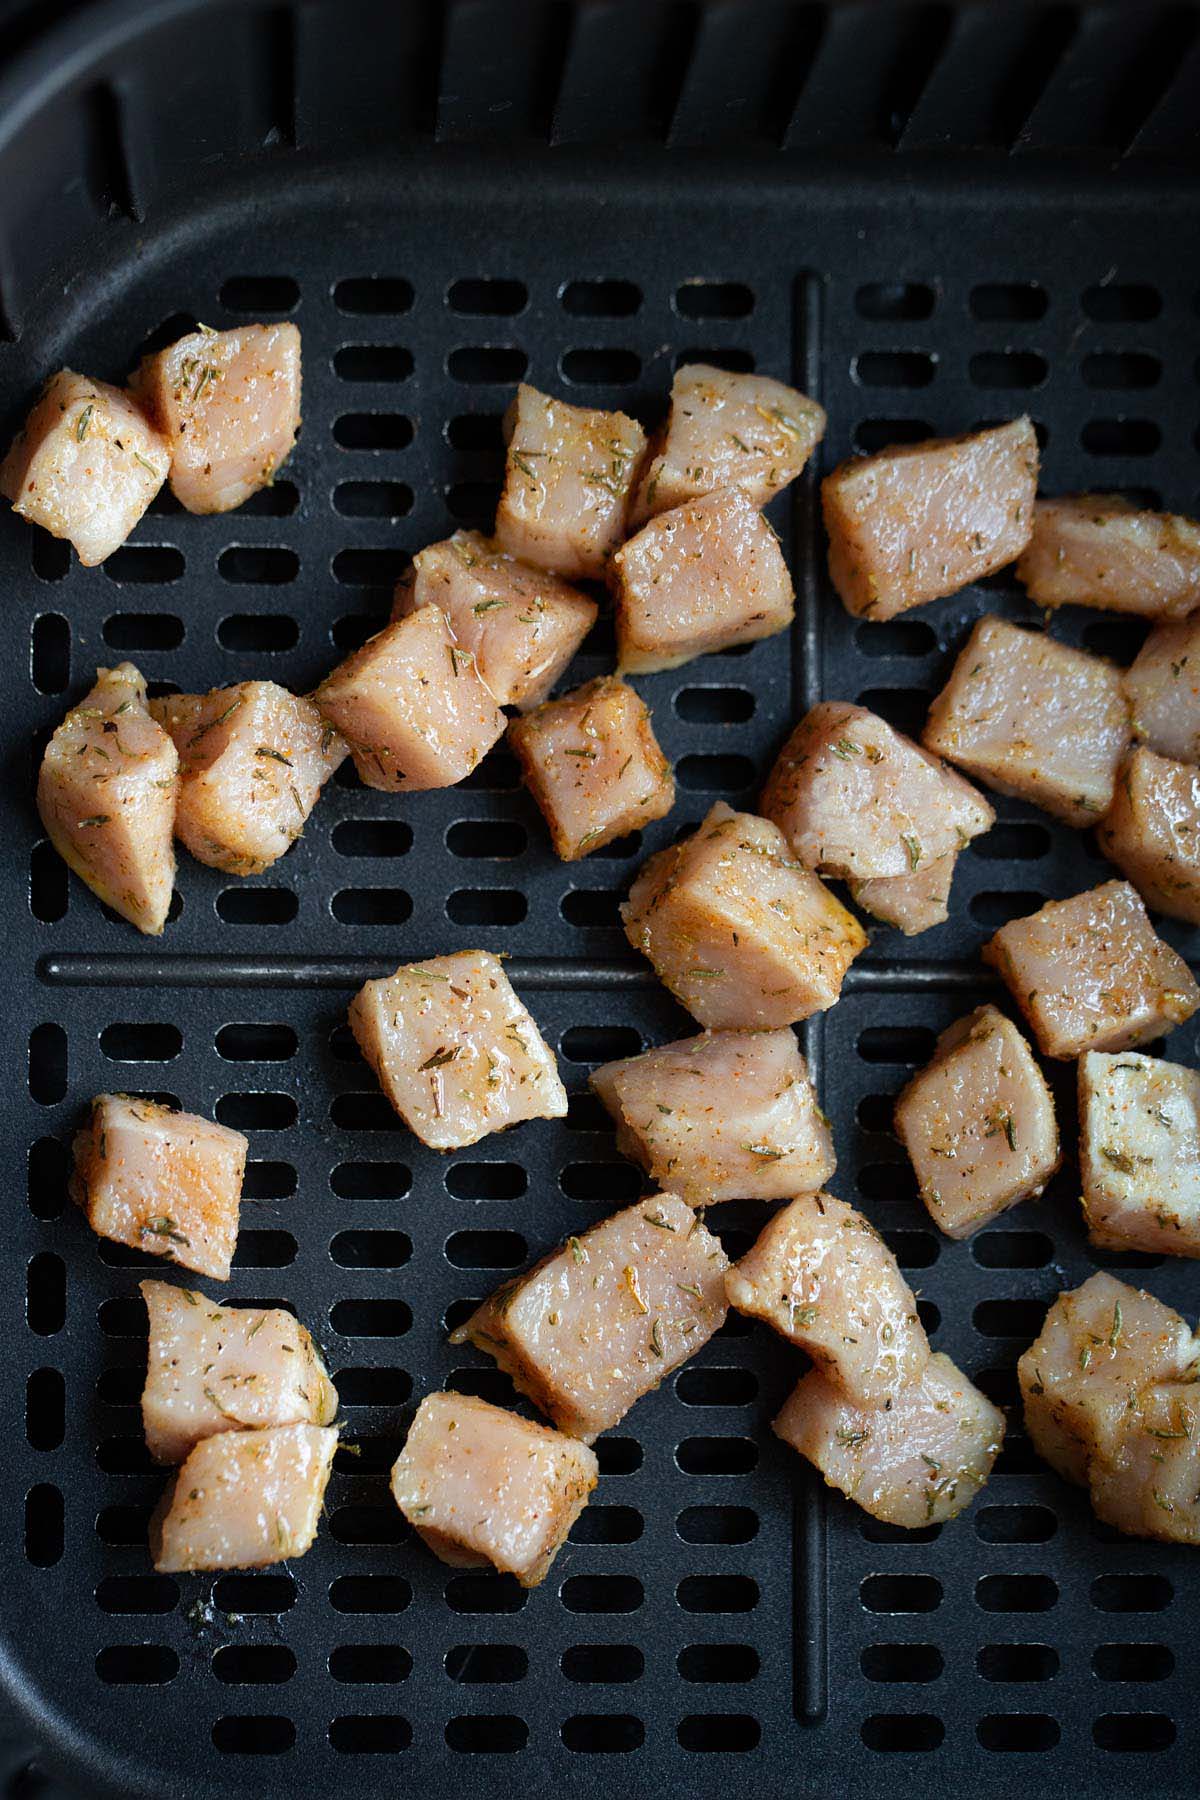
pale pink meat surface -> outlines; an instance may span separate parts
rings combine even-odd
[[[850,894],[856,904],[883,922],[898,927],[905,936],[916,935],[945,921],[949,914],[949,898],[958,852],[951,853],[922,864],[915,873],[906,875],[849,880]]]
[[[1018,563],[1016,575],[1037,605],[1052,607],[1071,604],[1164,619],[1181,618],[1200,606],[1200,525],[1179,515],[1138,510],[1118,495],[1088,494],[1036,501],[1032,536]]]
[[[592,1450],[576,1439],[474,1397],[438,1391],[423,1398],[391,1474],[391,1492],[401,1512],[437,1557],[455,1567],[490,1563],[528,1588],[540,1584],[597,1482],[599,1466]]]
[[[807,1351],[816,1366],[857,1409],[893,1408],[923,1372],[929,1360],[929,1345],[918,1315],[915,1297],[900,1272],[895,1257],[871,1224],[860,1212],[825,1192],[798,1197],[773,1216],[750,1249],[725,1275],[729,1304],[744,1313],[764,1320],[792,1343]]]
[[[1097,831],[1097,839],[1104,852],[1136,886],[1147,904],[1163,914],[1200,924],[1200,768],[1137,747],[1121,768],[1112,805]]]
[[[424,606],[435,603],[446,613],[458,643],[474,654],[479,673],[499,705],[536,706],[546,699],[597,618],[597,603],[560,578],[506,553],[499,545],[475,531],[456,531],[451,537],[416,553],[411,571],[396,586],[392,617],[395,621]]]
[[[1178,1382],[1161,1381],[1144,1390],[1124,1433],[1119,1461],[1112,1465],[1093,1462],[1090,1472],[1091,1500],[1098,1517],[1126,1534],[1165,1541],[1194,1544],[1200,1541],[1200,1392],[1193,1378]]]
[[[674,667],[701,655],[756,641],[784,630],[792,622],[794,595],[790,576],[776,534],[749,497],[738,488],[711,492],[659,514],[613,554],[610,577],[615,597],[618,667],[625,672],[649,672]]]
[[[639,872],[621,912],[628,940],[650,960],[661,980],[702,1025],[717,1028],[770,1028],[791,1024],[835,1004],[846,970],[868,941],[860,925],[815,875],[793,858],[779,829],[766,820],[716,803],[694,835],[648,859]]]
[[[603,1221],[495,1292],[450,1338],[453,1344],[469,1341],[487,1353],[561,1430],[588,1443],[617,1424],[634,1403],[701,1348],[724,1321],[727,1310],[723,1279],[728,1263],[720,1244],[684,1200],[672,1194],[655,1194]]]
[[[1040,1194],[1060,1163],[1059,1138],[1052,1095],[1023,1035],[998,1009],[987,1004],[942,1033],[932,1062],[914,1077],[896,1101],[895,1128],[912,1161],[922,1199],[935,1222],[952,1238],[965,1237],[1012,1205]]]
[[[623,539],[630,496],[644,456],[647,441],[639,423],[622,413],[576,407],[521,383],[505,420],[508,445],[504,485],[496,515],[495,535],[506,552],[569,578],[603,578],[610,558]]]
[[[823,512],[829,539],[830,578],[850,613],[879,620],[956,591],[1015,560],[1030,540],[1038,472],[1038,448],[1032,422],[1024,416],[1006,424],[959,437],[891,447],[839,466],[822,483]]]
[[[979,620],[956,662],[948,682],[932,704],[922,739],[926,746],[1002,793],[1029,800],[1071,825],[1082,828],[1095,823],[1111,804],[1118,769],[1130,737],[1130,724],[1120,671],[1109,662],[989,615]]]
[[[356,1041],[395,1110],[422,1142],[441,1150],[461,1148],[524,1120],[565,1116],[568,1101],[552,1055],[528,1010],[521,1004],[497,958],[484,951],[464,951],[401,967],[390,978],[368,981],[351,1002],[348,1016]]]
[[[1134,736],[1155,752],[1189,762],[1200,762],[1200,619],[1188,622],[1155,626],[1124,676],[1124,688],[1131,710]]]
[[[1142,1045],[1190,1018],[1200,1003],[1200,990],[1185,961],[1153,931],[1141,898],[1128,882],[1112,881],[1061,901],[1048,902],[1033,914],[1009,922],[981,947],[982,957],[998,969],[1028,1021],[1044,1055],[1071,1059],[1089,1050],[1116,1051]]]
[[[51,378],[0,467],[0,494],[12,502],[16,513],[73,545],[83,566],[101,563],[125,542],[168,476],[170,447],[126,391],[64,369]]]
[[[162,1573],[262,1567],[304,1555],[315,1538],[338,1436],[337,1428],[300,1423],[253,1430],[222,1432],[202,1439],[187,1457],[151,1521],[150,1538],[154,1567]]]
[[[829,1124],[820,1110],[804,1057],[790,1027],[777,1030],[705,1032],[595,1069],[590,1082],[616,1121],[618,1147],[645,1167],[656,1182],[696,1206],[733,1198],[772,1200],[817,1190],[837,1166]]]
[[[557,855],[571,862],[667,814],[675,801],[675,788],[671,767],[656,739],[649,709],[635,690],[616,676],[603,676],[510,722],[508,736],[530,790],[547,822]]]
[[[1088,1053],[1079,1059],[1080,1168],[1084,1210],[1091,1242],[1109,1249],[1200,1257],[1200,1073],[1177,1064],[1128,1052],[1115,1054]]]
[[[165,925],[174,887],[175,867],[173,836],[178,760],[172,740],[147,711],[145,680],[131,663],[97,671],[96,685],[58,726],[43,756],[37,783],[37,809],[54,849],[97,896],[145,934],[158,935]]]
[[[141,1400],[143,1426],[150,1454],[161,1463],[180,1463],[201,1439],[222,1431],[298,1423],[331,1424],[337,1413],[337,1394],[308,1332],[287,1310],[221,1306],[200,1291],[147,1279],[139,1284],[149,1315],[148,1372]]]
[[[816,1369],[802,1378],[773,1424],[776,1434],[814,1464],[826,1481],[877,1519],[905,1528],[921,1528],[951,1519],[971,1503],[986,1481],[1000,1449],[1005,1431],[1004,1417],[944,1354],[931,1355],[920,1378],[902,1389],[890,1411],[861,1409]]]
[[[170,484],[177,499],[190,513],[222,513],[237,507],[272,480],[293,447],[300,422],[301,380],[301,338],[295,324],[253,324],[218,332],[204,328],[183,337],[169,347],[144,359],[136,377],[137,393],[170,446]]]

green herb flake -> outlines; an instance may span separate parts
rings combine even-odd
[[[95,410],[95,402],[90,402],[80,413],[76,421],[75,434],[77,441],[81,443],[86,439],[92,422]]]

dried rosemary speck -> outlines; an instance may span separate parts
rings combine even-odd
[[[650,1339],[650,1346],[653,1353],[661,1359],[664,1355],[664,1349],[660,1319],[656,1317],[653,1322]]]
[[[428,1059],[419,1066],[419,1072],[440,1068],[451,1062],[460,1056],[462,1052],[462,1046],[443,1047],[434,1052]]]
[[[581,1264],[588,1260],[586,1250],[577,1236],[572,1235],[567,1238],[567,1246],[575,1263]]]
[[[290,768],[294,766],[290,758],[270,746],[261,745],[256,748],[255,753],[256,758],[269,759],[280,763]]]
[[[82,443],[88,434],[95,411],[95,403],[91,402],[83,408],[76,421],[75,434],[77,441]]]

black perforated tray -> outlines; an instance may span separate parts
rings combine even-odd
[[[911,730],[981,610],[1032,616],[1007,576],[886,626],[851,622],[826,587],[811,478],[776,509],[802,602],[795,635],[639,681],[680,781],[678,807],[639,841],[561,866],[503,750],[458,789],[402,800],[363,789],[343,770],[285,862],[242,884],[183,859],[180,914],[154,944],[107,915],[40,842],[30,778],[46,735],[101,662],[132,656],[152,681],[194,688],[263,673],[303,688],[382,618],[405,555],[457,523],[488,523],[502,465],[498,419],[516,378],[656,419],[677,360],[699,356],[796,380],[830,409],[825,468],[852,449],[1032,411],[1045,436],[1045,486],[1121,488],[1198,509],[1197,17],[1193,8],[588,3],[93,5],[41,36],[35,9],[12,16],[0,109],[0,424],[15,426],[39,378],[64,361],[119,380],[143,343],[168,339],[181,319],[294,318],[305,336],[305,431],[276,486],[226,519],[188,518],[164,497],[106,567],[90,571],[4,513],[0,574],[8,645],[1,890],[10,933],[1,1118],[9,1172],[2,1402],[0,1656],[18,1763],[33,1750],[77,1792],[146,1796],[485,1795],[503,1781],[530,1795],[972,1794],[1196,1790],[1196,1554],[1115,1538],[1032,1455],[1016,1417],[993,1482],[957,1524],[897,1534],[830,1497],[767,1428],[801,1360],[738,1318],[599,1447],[604,1478],[543,1589],[447,1570],[407,1536],[384,1483],[415,1399],[444,1382],[502,1400],[509,1391],[482,1356],[447,1347],[444,1327],[505,1273],[638,1191],[585,1084],[589,1064],[688,1029],[617,930],[616,904],[641,856],[697,821],[716,797],[746,805],[791,718],[818,695],[859,699]],[[250,1132],[253,1150],[231,1299],[290,1301],[326,1347],[360,1459],[340,1454],[317,1547],[287,1570],[178,1582],[149,1572],[144,1523],[163,1482],[145,1460],[136,1406],[144,1358],[139,1259],[91,1236],[64,1196],[69,1134],[94,1090],[161,1092]],[[878,930],[834,1011],[804,1034],[837,1132],[839,1192],[866,1208],[898,1253],[938,1342],[1002,1404],[1048,1298],[1104,1260],[1195,1316],[1195,1265],[1094,1255],[1083,1242],[1073,1172],[965,1245],[932,1230],[890,1129],[890,1099],[950,1019],[991,991],[976,948],[1002,920],[1106,877],[1092,841],[1004,800],[998,826],[960,859],[951,922],[910,942]],[[442,1160],[392,1118],[341,1023],[352,988],[403,960],[479,943],[511,953],[511,974],[560,1056],[572,1112]],[[1138,628],[1065,614],[1054,631],[1127,658]],[[745,1205],[715,1215],[734,1254],[761,1216]],[[581,679],[611,664],[603,624],[577,663]],[[1173,1034],[1167,1053],[1195,1060],[1196,1027]]]

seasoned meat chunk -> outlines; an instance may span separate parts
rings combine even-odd
[[[180,779],[175,814],[175,833],[196,859],[234,875],[261,873],[283,855],[301,834],[325,782],[346,756],[348,747],[311,701],[268,681],[249,681],[201,695],[174,695],[149,702],[150,712],[169,734],[180,756]]]
[[[817,1369],[802,1378],[773,1424],[776,1434],[814,1464],[826,1481],[877,1519],[905,1528],[919,1528],[949,1520],[971,1503],[989,1475],[1004,1438],[1004,1417],[945,1355],[931,1354],[920,1378],[902,1389],[890,1411],[859,1408]]]
[[[947,685],[933,702],[923,736],[924,744],[1002,793],[1030,800],[1074,827],[1094,824],[1111,804],[1117,772],[1129,740],[1129,718],[1119,670],[1108,662],[1054,641],[1044,633],[1022,629],[994,616],[979,620],[957,660]]]
[[[685,1201],[672,1194],[657,1194],[613,1215],[498,1290],[451,1336],[451,1343],[471,1342],[487,1353],[561,1430],[588,1443],[617,1424],[633,1404],[700,1349],[724,1321],[727,1312],[723,1280],[728,1263],[719,1243]]]
[[[1175,761],[1140,747],[1133,750],[1120,771],[1113,802],[1096,835],[1103,851],[1137,887],[1146,902],[1158,911],[1193,923],[1200,923],[1200,769],[1189,763]]]
[[[97,1235],[137,1248],[218,1280],[228,1279],[237,1236],[239,1207],[248,1143],[244,1135],[200,1117],[125,1095],[100,1095],[93,1099],[90,1124],[75,1136],[71,1191]]]
[[[199,1440],[226,1430],[303,1423],[328,1426],[336,1417],[338,1396],[307,1330],[284,1308],[222,1307],[195,1290],[148,1279],[139,1285],[149,1316],[148,1371],[141,1402],[144,1431],[151,1455],[161,1463],[181,1463]]]
[[[1098,1517],[1126,1534],[1170,1542],[1194,1544],[1200,1541],[1200,1403],[1194,1377],[1181,1382],[1157,1382],[1143,1391],[1123,1433],[1119,1462],[1110,1464],[1093,1461],[1090,1471],[1091,1500]]]
[[[1006,924],[982,948],[983,959],[997,967],[1025,1015],[1044,1055],[1067,1059],[1089,1050],[1117,1051],[1142,1045],[1189,1019],[1200,1003],[1200,991],[1185,961],[1154,932],[1138,893],[1128,882],[1112,881],[1062,901],[1049,902],[1032,914]]]
[[[1040,1194],[1060,1163],[1059,1140],[1052,1095],[1023,1035],[997,1008],[987,1004],[941,1034],[933,1061],[908,1084],[898,1100],[895,1115],[896,1131],[911,1158],[922,1198],[936,1223],[952,1238],[964,1238],[1012,1205]]]
[[[816,1190],[832,1175],[836,1165],[832,1136],[792,1030],[706,1032],[595,1069],[590,1082],[616,1121],[619,1149],[641,1163],[655,1180],[695,1206],[732,1198],[773,1200]]]
[[[1048,608],[1072,604],[1165,619],[1181,618],[1200,606],[1200,526],[1183,516],[1139,510],[1118,495],[1088,494],[1036,501],[1031,539],[1015,571],[1033,601]]]
[[[98,565],[123,544],[167,478],[170,461],[169,447],[134,400],[123,390],[64,369],[50,379],[0,467],[0,491],[19,515],[73,545],[83,566]]]
[[[161,1573],[263,1567],[306,1554],[315,1538],[338,1436],[336,1428],[299,1423],[254,1430],[221,1432],[203,1439],[190,1452],[151,1520],[150,1541],[154,1567]]]
[[[639,424],[623,413],[581,408],[556,399],[522,383],[504,421],[508,444],[504,485],[496,515],[495,534],[505,551],[571,579],[604,577],[609,559],[622,540],[630,495],[645,451],[646,438]]]
[[[1126,1052],[1113,1055],[1089,1052],[1078,1063],[1081,1177],[1084,1209],[1092,1242],[1107,1248],[1200,1257],[1200,1073],[1165,1060]]]
[[[725,1276],[729,1303],[743,1313],[763,1319],[788,1340],[807,1351],[819,1370],[857,1409],[893,1408],[907,1387],[919,1380],[929,1360],[929,1347],[913,1295],[888,1247],[865,1216],[829,1193],[815,1193],[797,1198],[772,1217],[750,1250]]]
[[[674,667],[698,656],[766,638],[785,629],[792,621],[794,596],[790,576],[774,531],[744,492],[735,488],[709,493],[658,515],[613,554],[610,577],[615,597],[618,667],[625,672],[648,672]]]
[[[509,725],[509,739],[531,792],[548,823],[555,851],[563,860],[574,861],[609,842],[666,815],[674,804],[675,789],[671,768],[655,737],[649,708],[633,688],[615,676],[604,676],[541,706]]]
[[[479,1399],[453,1392],[436,1392],[423,1398],[391,1475],[391,1491],[400,1511],[437,1557],[455,1567],[490,1563],[528,1588],[540,1584],[597,1482],[598,1466],[594,1452],[574,1438]]]
[[[157,935],[163,931],[172,896],[175,872],[173,835],[178,759],[173,742],[148,712],[145,681],[133,664],[124,663],[113,669],[98,669],[96,683],[85,699],[68,713],[51,738],[40,767],[37,788],[37,809],[52,845],[67,864],[101,900],[146,934]]]
[[[879,620],[956,591],[1013,561],[1029,543],[1038,473],[1038,449],[1032,422],[1025,416],[1007,424],[958,437],[890,447],[839,466],[822,483],[822,500],[829,545],[829,576],[850,613]]]
[[[445,611],[458,643],[474,655],[479,673],[499,705],[535,706],[546,699],[596,620],[597,604],[565,581],[512,556],[477,531],[456,531],[450,538],[419,551],[395,591],[393,622],[431,603]]]
[[[883,922],[897,927],[906,935],[916,935],[945,921],[948,917],[948,903],[957,856],[957,851],[924,863],[912,874],[849,880],[851,896],[856,904]]]
[[[782,833],[767,821],[717,802],[693,836],[651,857],[642,867],[621,910],[628,940],[648,957],[662,981],[703,1025],[718,1028],[765,1028],[787,1025],[835,1004],[846,969],[868,941],[861,927],[820,881],[790,856]]]
[[[170,484],[177,499],[190,513],[211,514],[229,511],[272,482],[278,468],[291,452],[300,425],[301,339],[295,324],[247,325],[220,332],[203,327],[143,360],[137,378],[137,393],[170,446]]]
[[[568,1102],[552,1054],[495,957],[485,951],[464,951],[399,968],[391,978],[368,981],[350,1003],[349,1021],[358,1045],[398,1114],[421,1140],[435,1149],[459,1149],[526,1119],[565,1116]]]
[[[1200,618],[1186,623],[1161,625],[1152,630],[1124,678],[1124,688],[1130,706],[1134,736],[1159,754],[1191,762],[1200,762]]]

